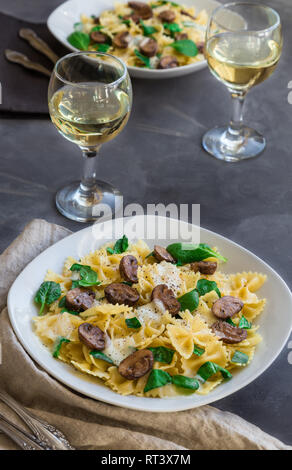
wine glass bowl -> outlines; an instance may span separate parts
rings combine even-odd
[[[76,144],[81,148],[84,159],[84,170],[81,182],[74,182],[58,191],[56,198],[56,203],[60,212],[67,217],[77,221],[86,222],[98,219],[102,214],[100,210],[100,203],[107,206],[113,214],[117,212],[122,204],[122,197],[119,191],[109,184],[96,179],[96,158],[101,145],[115,138],[124,128],[129,118],[132,102],[132,93],[131,82],[125,64],[119,59],[108,54],[93,52],[79,52],[64,56],[56,64],[50,80],[48,93],[49,109],[51,120],[63,137]]]
[[[267,79],[274,71],[280,58],[282,49],[282,35],[280,18],[277,12],[271,8],[264,5],[246,2],[224,4],[216,9],[210,18],[206,34],[206,42],[205,53],[210,71],[215,77],[225,85],[231,94],[234,108],[231,123],[226,127],[217,127],[207,132],[203,138],[203,146],[207,152],[219,159],[232,162],[256,156],[265,149],[265,139],[256,131],[243,125],[242,118],[244,99],[247,93],[251,88]]]

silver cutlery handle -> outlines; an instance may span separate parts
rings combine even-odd
[[[9,437],[19,446],[24,450],[45,450],[41,445],[37,443],[33,436],[31,436],[27,433],[14,424],[8,421],[4,416],[0,414],[0,430],[6,434]]]
[[[19,32],[19,36],[23,39],[25,39],[32,47],[40,52],[46,56],[55,64],[56,62],[59,58],[52,50],[47,43],[40,38],[33,30],[26,28],[22,28]]]
[[[0,399],[10,407],[16,413],[21,417],[28,427],[29,427],[40,442],[47,447],[49,447],[54,450],[74,450],[66,438],[64,434],[53,426],[38,418],[18,404],[16,401],[5,393],[1,391],[0,394]]]

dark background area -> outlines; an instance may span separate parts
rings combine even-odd
[[[282,18],[284,34],[284,50],[279,66],[273,76],[250,92],[245,106],[245,121],[267,137],[267,150],[257,158],[234,164],[220,162],[207,155],[201,148],[201,135],[210,127],[228,122],[231,111],[230,99],[225,88],[212,77],[208,69],[185,77],[168,80],[133,80],[134,98],[132,115],[127,126],[120,136],[101,149],[98,177],[119,187],[124,195],[124,204],[139,203],[145,207],[149,203],[201,204],[201,225],[225,236],[249,249],[270,264],[291,286],[292,274],[292,252],[291,248],[292,228],[292,189],[291,185],[292,167],[292,108],[288,101],[288,84],[292,79],[291,54],[292,32],[292,0],[274,0],[267,3],[277,9]],[[82,161],[79,149],[59,135],[46,115],[22,115],[2,113],[0,119],[0,251],[4,250],[32,218],[42,218],[76,231],[85,226],[61,217],[55,207],[54,196],[57,189],[80,177]],[[272,366],[260,377],[242,390],[214,404],[217,408],[235,413],[292,445],[292,366],[288,362],[289,349],[287,345]],[[44,22],[48,15],[62,1],[58,0],[0,0],[0,11],[28,21]],[[9,45],[1,43],[0,55]],[[22,87],[21,79],[18,86]]]

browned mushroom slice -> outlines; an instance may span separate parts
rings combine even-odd
[[[94,24],[95,24],[99,25],[100,23],[100,18],[95,16],[92,18]]]
[[[134,11],[140,18],[144,20],[149,19],[153,16],[153,13],[151,7],[146,3],[142,2],[130,1],[132,2],[128,2],[129,7],[131,7]]]
[[[65,299],[65,304],[67,308],[73,311],[79,312],[84,311],[92,307],[95,298],[95,294],[93,290],[82,288],[77,287],[67,292]]]
[[[164,261],[172,263],[175,263],[176,260],[174,259],[170,253],[169,254],[165,248],[158,245],[155,245],[154,248],[154,254],[155,258],[159,261]]]
[[[120,273],[123,278],[124,279],[128,282],[132,282],[134,283],[138,282],[138,278],[137,274],[138,268],[138,262],[136,258],[134,256],[130,255],[126,255],[121,259],[119,267]]]
[[[224,321],[219,320],[211,326],[211,328],[214,334],[219,337],[222,341],[228,344],[235,344],[245,340],[247,336],[247,333],[245,329],[240,328],[233,326],[228,323]]]
[[[139,294],[137,290],[125,284],[119,283],[113,283],[106,287],[104,291],[106,299],[112,304],[116,304],[132,306],[139,300]]]
[[[179,302],[176,298],[172,290],[168,288],[168,286],[164,284],[162,284],[157,286],[153,289],[151,299],[156,305],[161,310],[161,306],[166,310],[173,316],[175,316],[180,310],[181,306]]]
[[[224,319],[230,318],[237,313],[241,311],[244,305],[244,304],[239,298],[231,296],[225,296],[221,298],[220,298],[213,303],[212,308],[212,312],[217,318]]]
[[[156,41],[154,39],[150,38],[146,38],[141,41],[139,46],[140,52],[144,55],[148,57],[152,57],[156,55],[158,49],[158,45]]]
[[[195,262],[190,264],[190,268],[195,272],[199,272],[206,275],[210,275],[214,274],[217,268],[217,262],[212,262],[202,261],[198,261],[200,262]]]
[[[153,355],[151,351],[146,349],[143,349],[136,351],[124,359],[120,364],[118,368],[120,375],[129,380],[134,380],[139,378],[143,376],[149,372],[153,367],[154,359]]]
[[[195,20],[197,18],[184,10],[181,10],[181,14],[189,17]]]
[[[176,57],[168,55],[169,56],[165,56],[160,59],[158,66],[159,69],[167,69],[174,68],[178,66],[178,61]]]
[[[98,350],[103,350],[105,346],[105,335],[103,331],[99,328],[89,323],[83,323],[79,326],[78,330],[78,334],[80,341],[88,347],[88,348]]]
[[[137,14],[133,13],[129,15],[125,15],[123,18],[124,20],[128,20],[132,19],[132,21],[136,24],[138,24],[140,22],[140,18]]]
[[[176,16],[174,12],[171,10],[163,10],[158,16],[161,21],[164,22],[170,23],[173,22]]]
[[[124,49],[127,48],[131,39],[131,35],[126,31],[125,31],[118,33],[113,39],[113,45],[116,47]]]
[[[176,41],[183,40],[187,40],[188,38],[188,37],[187,33],[179,33],[179,32],[175,34],[175,39]]]
[[[102,33],[98,31],[92,31],[90,35],[91,40],[96,43],[101,44],[107,43],[109,41],[109,37],[105,34]]]
[[[196,45],[199,52],[200,53],[202,53],[203,55],[204,51],[205,43],[202,41],[198,42],[197,41]]]

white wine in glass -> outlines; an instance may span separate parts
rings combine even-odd
[[[231,94],[234,104],[233,116],[229,126],[208,131],[203,138],[203,146],[210,154],[220,159],[233,162],[253,157],[262,152],[265,147],[265,139],[256,131],[242,124],[242,110],[246,93],[254,86],[259,84],[268,78],[274,71],[280,58],[282,49],[282,42],[281,25],[279,15],[272,9],[263,5],[246,2],[225,4],[214,11],[207,28],[205,53],[210,70],[216,78],[226,85]]]
[[[109,208],[112,214],[119,210],[122,202],[122,197],[119,191],[107,183],[96,179],[95,163],[100,146],[116,137],[124,128],[129,118],[132,102],[132,90],[129,76],[125,64],[117,58],[107,54],[92,52],[81,52],[67,55],[57,62],[50,81],[49,90],[49,110],[52,121],[62,136],[80,147],[84,158],[84,171],[81,183],[77,182],[72,183],[58,191],[56,198],[56,203],[60,212],[67,217],[77,221],[86,222],[98,219],[104,212],[99,210],[101,203]]]

